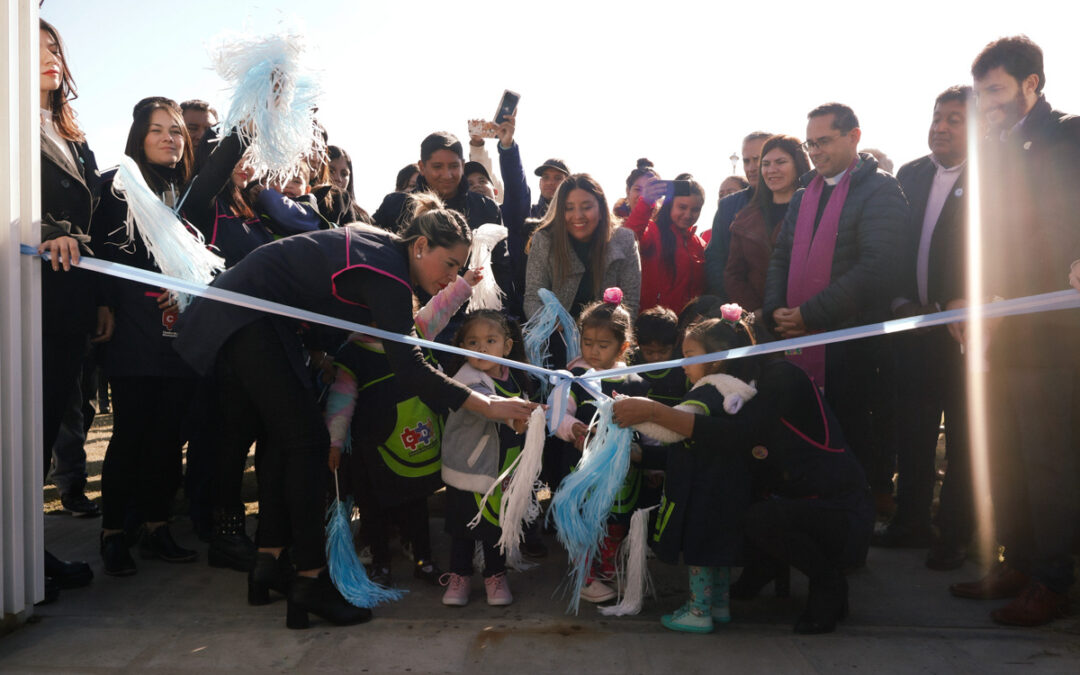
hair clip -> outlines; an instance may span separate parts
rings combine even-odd
[[[739,304],[735,303],[728,303],[721,306],[721,320],[725,322],[733,325],[741,321],[745,313]]]
[[[603,292],[602,299],[606,303],[621,305],[623,298],[623,291],[618,287],[609,287]]]

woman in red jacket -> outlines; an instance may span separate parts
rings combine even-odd
[[[633,230],[638,240],[642,267],[641,300],[640,311],[661,305],[679,312],[689,301],[704,292],[704,242],[694,229],[704,203],[705,195],[703,188],[690,174],[678,175],[675,181],[664,181],[654,178],[648,182],[623,226]],[[654,205],[663,196],[663,205],[652,220]]]

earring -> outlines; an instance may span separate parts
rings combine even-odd
[[[420,259],[422,257],[420,253],[417,253],[416,256],[417,259]]]

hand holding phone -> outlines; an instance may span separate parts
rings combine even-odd
[[[507,89],[503,94],[493,121],[496,126],[503,123],[507,118],[516,114],[517,107],[520,100],[520,94]]]

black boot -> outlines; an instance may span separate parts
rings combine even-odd
[[[283,595],[287,595],[290,580],[295,573],[292,567],[287,550],[283,550],[281,554],[276,558],[270,553],[257,552],[254,567],[248,574],[248,604],[256,606],[271,603],[269,591],[273,590]]]
[[[93,580],[93,573],[89,565],[82,561],[64,561],[59,559],[46,549],[44,553],[45,563],[45,576],[52,579],[59,589],[72,589],[88,585]]]
[[[242,508],[217,508],[213,514],[213,531],[210,540],[207,556],[209,565],[216,567],[226,567],[241,571],[251,571],[255,566],[256,546],[247,534],[245,527],[245,514]]]
[[[144,559],[158,559],[172,563],[184,563],[196,561],[198,555],[196,551],[184,548],[178,545],[172,536],[168,524],[162,524],[152,531],[144,530],[139,545],[140,557]]]
[[[806,608],[794,627],[794,632],[801,634],[817,634],[833,632],[838,622],[848,615],[848,589],[845,577],[840,572],[831,572],[818,578],[810,578],[809,583],[809,593]]]
[[[309,627],[309,611],[332,623],[339,625],[351,625],[366,622],[373,617],[370,609],[356,607],[349,603],[332,584],[328,571],[325,567],[315,578],[298,575],[293,578],[289,589],[287,607],[287,627],[293,629],[305,629]]]
[[[790,597],[790,567],[778,561],[770,560],[757,560],[744,567],[737,581],[731,584],[729,591],[731,599],[742,600],[749,600],[755,598],[768,583],[774,582],[774,590],[777,598],[785,598]]]
[[[106,536],[103,532],[100,541],[100,550],[105,573],[112,576],[129,576],[136,573],[136,567],[129,550],[125,532],[118,532]]]

